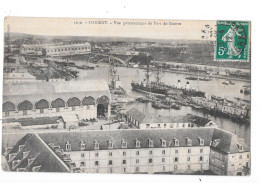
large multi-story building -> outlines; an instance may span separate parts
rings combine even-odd
[[[22,45],[20,49],[20,53],[23,54],[27,55],[28,54],[38,55],[55,56],[67,56],[81,54],[87,54],[91,52],[91,47],[90,43],[86,42],[85,43],[71,44],[63,45],[65,44],[50,44],[32,45]]]
[[[62,167],[62,171],[96,173],[160,173],[187,174],[200,171],[210,171],[215,174],[220,175],[246,175],[250,174],[250,149],[248,145],[234,134],[217,128],[188,128],[190,129],[138,130],[93,131],[77,132],[62,132],[50,133],[28,134],[24,137],[15,145],[4,141],[3,143],[6,148],[5,156],[11,171],[32,171],[30,163],[37,163],[38,166],[37,171],[61,171],[52,169],[55,163]],[[43,156],[43,151],[37,146],[42,146],[55,160],[46,158],[45,162],[37,161],[37,157]],[[43,166],[50,161],[54,161],[52,167]],[[35,140],[40,144],[34,145]]]
[[[184,116],[172,117],[174,116],[167,116],[157,115],[159,116],[151,115],[146,115],[142,113],[135,108],[133,108],[126,112],[126,121],[130,124],[140,129],[150,129],[157,128],[162,129],[183,128],[204,127],[215,127],[218,125],[210,119],[204,118],[190,114],[188,114]]]
[[[46,56],[65,56],[81,54],[87,54],[91,52],[91,47],[90,43],[86,43],[88,42],[84,43],[76,44],[65,45],[61,45],[49,46],[45,48]]]
[[[103,80],[77,80],[75,81],[42,82],[32,83],[8,83],[3,85],[3,104],[2,108],[3,112],[3,120],[8,119],[8,122],[15,122],[17,119],[26,118],[55,117],[60,116],[67,122],[83,119],[97,118],[99,116],[103,116],[110,117],[110,101],[111,97],[107,82]]]

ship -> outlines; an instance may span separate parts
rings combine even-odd
[[[146,72],[145,75],[145,79],[141,83],[135,82],[131,82],[132,89],[137,91],[144,92],[153,93],[155,94],[166,95],[168,90],[170,90],[167,87],[160,84],[160,80],[162,76],[160,75],[161,73],[161,71],[159,67],[155,77],[156,78],[156,82],[150,82],[149,79],[150,78],[152,74],[150,72],[149,64],[147,64]]]
[[[199,78],[195,77],[187,77],[184,79],[189,80],[199,80]]]
[[[213,80],[209,77],[202,77],[204,78],[199,78],[200,81],[209,81]]]
[[[156,73],[155,74],[155,78],[156,80],[152,82],[149,81],[149,79],[152,74],[150,74],[150,71],[148,63],[147,66],[145,75],[145,79],[141,83],[135,82],[131,82],[131,85],[134,90],[138,91],[145,92],[162,95],[168,95],[168,92],[171,90],[176,90],[180,92],[184,95],[192,97],[205,97],[205,92],[192,89],[188,87],[185,87],[185,88],[168,85],[162,82],[161,83],[161,79],[164,75],[162,73],[162,67],[157,67]],[[189,82],[187,80],[186,86],[189,86]],[[180,84],[180,80],[178,80],[178,84]]]
[[[222,82],[222,84],[227,85],[235,85],[235,83],[230,80],[226,80]]]

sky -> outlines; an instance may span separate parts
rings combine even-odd
[[[208,33],[201,33],[203,29],[207,32],[212,28],[215,28],[216,21],[208,20],[210,21],[178,20],[153,20],[131,19],[93,19],[81,18],[83,19],[75,18],[40,18],[18,17],[5,17],[5,33],[9,24],[10,32],[31,34],[35,35],[58,36],[78,36],[111,37],[125,37],[161,39],[172,39],[195,40],[201,40],[203,34],[208,40],[212,40],[215,38],[210,38]]]

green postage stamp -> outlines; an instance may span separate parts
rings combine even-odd
[[[216,41],[215,60],[218,61],[237,61],[246,62],[250,60],[250,41],[249,43],[250,37],[250,22],[246,21],[217,21],[217,28]]]

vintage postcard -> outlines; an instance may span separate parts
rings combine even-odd
[[[141,174],[209,175],[245,176],[251,174],[250,134],[251,94],[251,58],[250,54],[251,36],[251,21],[229,20],[151,20],[129,19],[47,18],[5,17],[3,77],[2,116],[2,169],[6,171],[23,172],[51,172]]]

